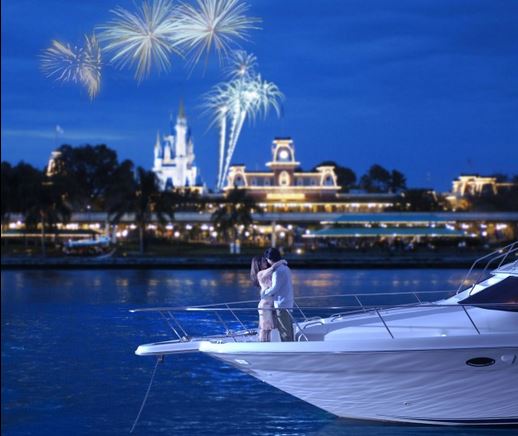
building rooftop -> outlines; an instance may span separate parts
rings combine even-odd
[[[348,213],[340,216],[333,221],[336,223],[417,223],[446,222],[453,221],[447,216],[430,213],[412,212],[396,212],[390,213]]]
[[[379,228],[357,227],[349,228],[338,228],[322,229],[303,236],[306,238],[334,238],[357,237],[378,237],[382,236],[393,237],[412,237],[416,236],[437,237],[464,237],[469,236],[463,231],[444,228],[431,228],[423,227],[403,228],[395,227]]]

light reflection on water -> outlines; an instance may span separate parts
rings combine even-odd
[[[202,304],[258,298],[257,290],[250,286],[248,271],[83,270],[71,271],[2,271],[2,434],[11,435],[33,434],[44,435],[94,434],[111,435],[127,433],[140,405],[154,362],[150,359],[137,357],[132,353],[138,344],[169,338],[162,321],[146,314],[131,314],[126,310],[132,307]],[[136,434],[156,435],[169,434],[215,434],[358,435],[487,435],[487,430],[388,425],[341,420],[203,355],[196,354],[169,358],[160,368]],[[455,288],[465,272],[456,270],[294,270],[294,290],[298,297],[348,293],[435,291]],[[213,324],[208,316],[200,315],[201,329]],[[508,430],[491,429],[491,434],[510,434]]]
[[[220,302],[229,300],[258,298],[258,293],[250,284],[248,271],[201,271],[127,270],[83,270],[73,271],[37,270],[35,271],[11,271],[2,273],[2,297],[4,303],[19,301],[34,301],[47,303],[69,301],[91,303],[154,304],[163,303],[178,305]],[[456,270],[363,270],[293,270],[294,291],[297,296],[334,294],[341,293],[385,292],[439,291],[456,289],[463,272]]]

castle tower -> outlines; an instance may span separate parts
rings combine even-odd
[[[153,170],[161,182],[162,189],[190,187],[197,186],[198,173],[197,169],[194,165],[194,145],[190,135],[190,131],[187,122],[183,100],[180,101],[176,122],[173,126],[173,118],[171,113],[170,122],[170,134],[165,136],[161,142],[158,135],[155,147],[155,161]]]
[[[175,127],[176,137],[175,152],[176,156],[181,157],[186,156],[187,149],[188,133],[188,129],[184,106],[182,98],[180,101],[178,115]]]
[[[294,174],[295,170],[301,163],[295,160],[295,147],[292,138],[275,138],[272,145],[272,161],[266,164],[273,170],[275,184],[282,187],[288,187],[294,184]]]
[[[156,168],[160,166],[160,161],[162,157],[162,148],[160,138],[160,134],[158,130],[157,133],[154,149],[154,168]]]

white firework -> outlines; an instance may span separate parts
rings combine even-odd
[[[101,78],[101,65],[102,67],[101,50],[97,39],[94,34],[89,38],[86,34],[85,36],[84,59],[81,71],[82,82],[87,88],[90,98],[93,99],[100,92]]]
[[[194,66],[205,53],[207,57],[213,49],[220,57],[228,53],[235,39],[245,40],[250,30],[257,28],[256,24],[261,20],[246,16],[248,5],[240,0],[196,0],[196,6],[184,3],[178,8],[175,36],[176,42],[180,44],[184,50],[192,55],[191,61]]]
[[[280,117],[281,112],[281,102],[283,95],[274,83],[262,80],[261,76],[255,73],[254,68],[256,62],[255,56],[242,53],[232,58],[236,60],[245,60],[244,64],[236,61],[233,75],[240,71],[239,78],[217,85],[206,97],[206,108],[215,114],[213,123],[218,123],[220,130],[218,176],[217,187],[222,190],[230,165],[244,123],[247,118],[253,120],[259,115],[266,117],[272,107]],[[239,68],[243,64],[248,65],[246,70]],[[227,135],[227,125],[229,126]]]
[[[270,108],[274,109],[278,117],[282,116],[281,115],[282,109],[282,105],[281,103],[284,98],[282,93],[277,86],[273,82],[269,82],[261,79],[261,75],[258,75],[255,80],[258,97],[256,108],[256,110],[261,112],[264,117],[268,115]]]
[[[270,107],[274,108],[279,117],[281,113],[281,101],[284,97],[276,85],[271,82],[263,81],[260,75],[239,79],[233,82],[230,87],[229,104],[230,111],[231,125],[223,170],[220,180],[219,189],[223,188],[224,182],[229,170],[232,158],[242,129],[245,121],[248,118],[254,121],[257,116],[261,114],[266,117],[269,111]]]
[[[218,176],[217,185],[219,187],[223,171],[223,167],[226,150],[227,122],[227,115],[229,110],[230,98],[229,86],[227,83],[223,83],[214,87],[205,97],[205,104],[206,112],[215,115],[210,125],[218,124],[220,133],[219,138]]]
[[[41,56],[41,67],[45,75],[49,78],[53,78],[62,82],[69,82],[78,83],[85,86],[91,99],[97,95],[100,89],[101,79],[101,69],[102,65],[100,48],[94,35],[91,36],[85,35],[85,43],[84,47],[75,46],[55,40],[52,43],[50,47],[44,50]]]
[[[113,53],[110,61],[122,68],[129,67],[135,67],[135,78],[140,81],[150,74],[152,67],[156,68],[159,72],[168,70],[171,65],[170,57],[174,54],[181,54],[174,39],[175,27],[175,11],[170,0],[153,0],[151,4],[145,0],[136,12],[131,12],[123,8],[118,7],[111,11],[116,18],[106,25],[99,27],[99,39],[106,44],[103,48]]]
[[[64,43],[57,40],[53,40],[50,47],[44,50],[41,56],[41,67],[47,78],[54,78],[59,81],[68,82],[78,82],[80,79],[80,73],[83,56],[83,48],[76,46],[72,46],[68,43]]]
[[[257,60],[256,56],[247,52],[243,50],[235,50],[230,57],[229,65],[226,71],[228,75],[232,78],[237,79],[244,77],[249,77],[254,75],[257,67]]]

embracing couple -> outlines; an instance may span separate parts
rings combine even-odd
[[[272,330],[278,329],[280,335],[281,341],[293,341],[293,322],[291,312],[294,303],[291,273],[286,261],[282,259],[279,251],[275,248],[269,248],[264,252],[263,256],[257,256],[252,259],[251,270],[250,276],[253,284],[261,290],[261,299],[259,303],[259,342],[270,342]]]

